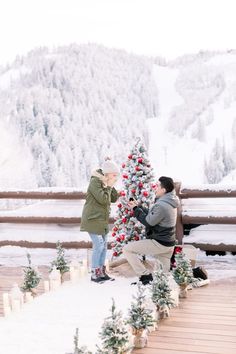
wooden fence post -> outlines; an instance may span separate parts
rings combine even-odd
[[[180,204],[178,208],[177,209],[177,213],[176,230],[176,237],[178,241],[178,244],[182,244],[182,243],[184,232],[182,220],[182,205],[180,196],[181,182],[175,182],[175,188],[177,196],[180,198]]]

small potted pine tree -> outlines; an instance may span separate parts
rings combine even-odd
[[[117,311],[115,304],[114,299],[112,299],[111,315],[105,319],[100,333],[100,337],[102,341],[102,348],[98,348],[97,354],[122,354],[129,353],[132,347],[130,344],[130,340],[127,328],[123,319],[121,311]]]
[[[78,328],[76,328],[76,332],[74,338],[74,349],[73,353],[65,353],[68,354],[92,354],[92,352],[88,351],[87,347],[83,346],[84,347],[79,348],[79,336],[78,332],[79,334]]]
[[[170,288],[167,275],[164,273],[162,269],[160,269],[153,272],[153,280],[151,284],[150,291],[151,289],[151,297],[153,302],[156,306],[156,309],[158,313],[157,319],[162,319],[168,317],[169,317],[169,311],[170,307],[174,305],[174,301],[171,297],[171,288]]]
[[[185,255],[183,252],[182,252],[175,254],[176,266],[172,271],[173,275],[173,276],[177,284],[178,284],[180,288],[180,292],[179,297],[182,298],[186,298],[188,294],[187,292],[187,288],[189,284],[194,282],[193,272],[192,269],[191,264],[189,260]]]
[[[147,333],[148,327],[152,326],[154,321],[152,315],[152,310],[145,308],[145,289],[139,282],[138,287],[138,291],[136,296],[133,296],[134,300],[131,304],[131,308],[129,310],[127,323],[131,326],[134,337],[134,348],[144,348],[147,344]]]
[[[51,266],[50,273],[53,269],[53,267],[60,271],[61,277],[61,282],[63,282],[65,273],[69,271],[70,267],[69,269],[68,263],[65,258],[65,251],[63,247],[62,246],[60,241],[58,241],[56,245],[57,255],[56,259],[51,262]]]
[[[36,269],[32,266],[31,259],[31,257],[29,253],[27,253],[28,265],[28,266],[23,268],[24,275],[23,284],[21,288],[23,292],[30,292],[34,298],[37,294],[36,289],[35,289],[38,285],[40,281],[41,278],[39,274]]]

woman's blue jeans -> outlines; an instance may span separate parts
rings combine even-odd
[[[104,235],[100,235],[89,233],[90,237],[92,241],[93,246],[92,253],[92,268],[98,268],[102,267],[105,263],[107,248],[107,242],[108,234]]]

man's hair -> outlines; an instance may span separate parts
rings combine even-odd
[[[161,187],[166,189],[166,193],[171,192],[174,190],[175,186],[174,187],[174,182],[172,178],[164,176],[162,176],[159,178],[160,184],[161,182]]]

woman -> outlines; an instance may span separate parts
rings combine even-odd
[[[107,248],[107,242],[109,218],[110,204],[116,202],[119,196],[117,191],[114,187],[119,175],[119,169],[117,165],[110,160],[106,160],[103,165],[103,168],[96,171],[92,174],[88,188],[85,203],[82,214],[81,227],[81,231],[87,231],[91,238],[93,246],[92,259],[92,270],[91,281],[98,282],[111,279],[106,272],[105,263]]]

